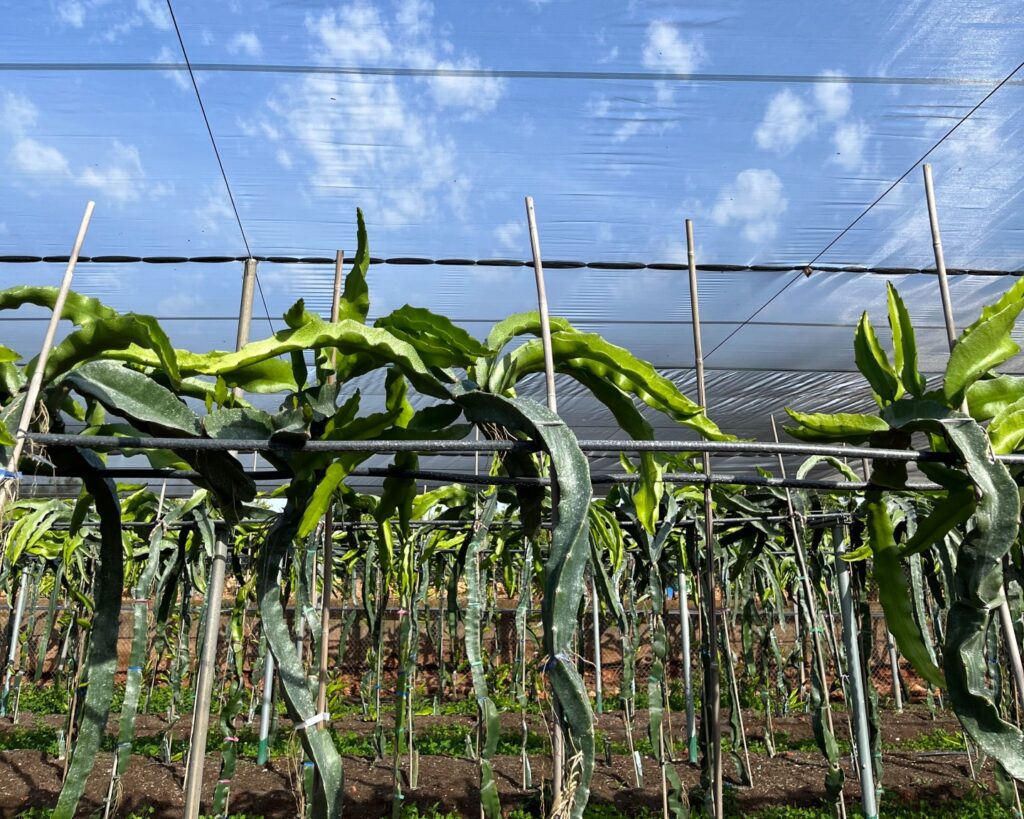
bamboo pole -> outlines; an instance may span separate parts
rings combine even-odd
[[[72,282],[76,265],[91,219],[96,203],[88,200],[72,249],[47,327],[35,368],[31,377],[16,432],[15,441],[4,473],[0,478],[0,519],[2,519],[7,506],[15,498],[18,467],[41,388],[44,374],[50,352],[53,347],[58,327]],[[4,556],[0,550],[0,570],[3,569]]]
[[[869,734],[868,719],[858,641],[858,631],[850,588],[849,564],[843,558],[845,547],[841,531],[837,526],[833,540],[835,562],[842,620],[842,633],[845,646],[849,679],[848,686],[854,717],[857,758],[861,788],[862,809],[865,819],[877,819],[878,815]]]
[[[185,805],[183,813],[184,819],[197,819],[200,813],[200,802],[209,726],[213,682],[216,671],[216,654],[220,627],[221,601],[223,596],[227,550],[226,536],[224,532],[217,532],[207,592],[207,609],[202,653],[199,664],[193,723],[185,782]]]
[[[547,405],[550,411],[557,414],[557,402],[549,315],[542,260],[533,199],[527,195],[525,202],[536,284],[545,372]],[[562,788],[564,757],[564,731],[562,723],[563,719],[559,702],[555,696],[553,703],[555,715],[552,745],[552,794],[553,804],[557,804]],[[552,497],[552,525],[557,525],[559,500],[557,485],[552,471],[551,493]]]
[[[710,482],[704,484],[704,528],[705,542],[704,593],[706,604],[707,630],[706,641],[709,658],[704,688],[705,711],[709,719],[708,733],[713,807],[715,819],[724,818],[723,791],[723,775],[721,745],[720,668],[718,637],[718,615],[715,597],[716,587],[713,526],[714,516]],[[703,411],[707,409],[696,268],[692,219],[685,222],[696,379],[699,405]],[[704,475],[711,476],[710,454],[705,451],[702,455]]]
[[[207,592],[207,604],[205,630],[198,671],[197,686],[193,710],[192,731],[185,782],[185,819],[195,819],[199,816],[201,792],[213,686],[227,555],[226,534],[218,532],[211,564]],[[250,257],[244,261],[239,317],[236,338],[236,350],[245,346],[249,341],[256,274],[256,260]],[[235,388],[235,395],[240,396],[241,388]]]
[[[817,671],[823,691],[823,707],[829,732],[835,734],[828,685],[828,679],[820,637],[819,619],[812,586],[802,544],[802,538],[798,527],[790,491],[787,487],[785,493],[790,526],[799,577],[805,600],[806,609],[811,624],[810,635]],[[841,819],[846,818],[845,798],[841,793],[836,804]],[[787,476],[783,457],[779,453],[778,458],[779,471],[782,477]],[[774,440],[778,442],[778,433],[774,416],[770,417]]]
[[[951,302],[937,213],[931,167],[930,163],[924,163],[923,168],[924,183],[931,234],[943,312],[950,351],[955,346],[957,334]],[[1019,702],[1024,703],[1024,667],[1022,663],[1020,647],[1017,640],[1004,588],[1004,595],[999,607],[1000,621],[1008,651],[1013,678]],[[965,397],[962,410],[965,414],[969,414]]]
[[[326,694],[328,679],[328,661],[330,622],[330,609],[333,587],[333,504],[330,504],[324,518],[324,551],[322,569],[321,630],[320,636],[317,705],[317,713],[326,713]],[[343,279],[344,253],[341,249],[336,254],[330,318],[332,323],[339,321],[341,290]],[[336,375],[332,372],[328,377],[328,383],[336,383]],[[317,727],[319,731],[327,728],[326,722],[322,722]],[[331,362],[333,367],[335,360],[336,350],[331,352]]]

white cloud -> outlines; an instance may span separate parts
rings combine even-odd
[[[609,119],[615,124],[610,133],[611,142],[621,144],[642,133],[661,134],[676,126],[670,117],[665,115],[663,109],[672,107],[675,102],[675,87],[670,81],[655,81],[653,98],[624,101],[600,95],[589,100],[586,107],[587,113],[593,119]],[[687,74],[693,73],[706,54],[698,36],[684,38],[676,25],[665,21],[654,21],[647,27],[641,51],[641,61],[646,68],[659,72]],[[614,47],[608,59],[618,58],[618,48]],[[618,173],[629,174],[628,168],[622,166],[617,169]],[[605,38],[603,34],[598,37],[600,45],[604,46]]]
[[[478,116],[494,108],[504,91],[505,82],[489,76],[428,77],[412,80],[381,76],[312,75],[284,82],[268,102],[267,124],[272,122],[290,144],[286,154],[277,153],[277,163],[303,169],[309,195],[314,197],[356,191],[369,218],[379,225],[397,225],[422,220],[424,212],[446,210],[457,218],[464,218],[472,182],[440,111],[449,110],[465,118]],[[433,19],[433,5],[425,0],[399,0],[392,15],[384,7],[358,1],[306,17],[310,54],[316,60],[336,65],[385,65],[400,56],[405,64],[418,67],[470,71],[482,68],[476,56],[456,50]],[[258,119],[241,125],[244,132],[259,132],[269,142],[277,141]]]
[[[522,250],[525,234],[525,230],[521,221],[513,220],[502,225],[495,229],[494,235],[502,249],[507,251]]]
[[[474,114],[484,113],[494,109],[505,90],[505,80],[496,77],[482,76],[438,76],[431,79],[431,94],[439,106],[461,108],[466,109]],[[442,70],[479,70],[479,60],[473,57],[464,57],[456,63],[446,60],[437,61],[435,68]]]
[[[721,191],[711,213],[712,221],[719,226],[737,225],[741,227],[743,237],[752,242],[764,242],[774,237],[778,229],[778,220],[789,205],[783,194],[783,185],[776,173],[769,169],[746,169],[738,174],[734,182]]]
[[[282,148],[280,148],[276,153],[277,162],[285,169],[291,169],[294,163],[289,152]]]
[[[856,170],[862,166],[864,159],[864,150],[868,133],[868,129],[863,121],[842,122],[836,126],[832,139],[835,150],[833,161],[841,167],[847,170]]]
[[[72,175],[67,158],[57,149],[30,138],[22,138],[17,141],[10,152],[8,159],[13,168],[19,172],[27,175],[47,177],[66,177]]]
[[[136,0],[134,13],[124,16],[124,5],[120,4],[115,8],[117,22],[110,26],[102,35],[103,39],[109,42],[114,42],[137,29],[147,25],[161,31],[166,31],[172,29],[172,21],[164,0]],[[103,0],[91,0],[90,5],[97,6],[105,4]]]
[[[169,30],[172,26],[166,3],[159,0],[136,0],[136,8],[150,25],[159,30]]]
[[[399,54],[414,68],[453,73],[427,77],[420,80],[430,87],[431,97],[439,107],[460,109],[467,118],[493,110],[506,88],[505,79],[471,73],[481,71],[480,59],[470,54],[455,55],[455,47],[450,41],[436,35],[433,21],[434,5],[427,0],[399,0],[393,21],[386,20],[377,8],[361,0],[315,17],[307,16],[307,28],[319,41],[316,53],[342,65],[378,65],[386,63],[394,54]],[[458,72],[470,72],[468,76]]]
[[[240,32],[235,35],[228,44],[227,48],[230,54],[236,54],[243,53],[251,57],[256,58],[260,57],[263,52],[262,45],[258,37],[255,32]]]
[[[39,113],[37,107],[25,96],[11,92],[6,92],[0,100],[0,111],[2,111],[2,120],[0,126],[16,137],[23,135],[37,123]]]
[[[231,229],[237,229],[234,219],[234,214],[226,193],[221,189],[215,189],[208,192],[205,202],[195,210],[195,216],[202,232],[218,235]]]
[[[815,122],[805,101],[788,89],[783,89],[770,100],[763,118],[755,132],[755,141],[760,148],[780,154],[788,153],[800,142],[815,130]]]
[[[852,104],[852,90],[848,82],[829,81],[815,84],[814,89],[815,99],[825,119],[832,121],[839,120],[848,114]],[[822,72],[822,77],[843,77],[839,71],[829,71]]]
[[[191,83],[186,72],[181,70],[170,70],[161,73],[167,78],[171,80],[181,91],[192,91]],[[167,64],[183,62],[179,52],[173,51],[170,47],[164,45],[153,62]]]
[[[699,39],[695,37],[685,39],[680,36],[677,26],[665,21],[655,21],[648,26],[642,53],[642,59],[644,66],[650,69],[669,73],[692,74],[704,55],[704,49]]]
[[[353,65],[379,63],[392,55],[392,45],[383,20],[376,8],[360,1],[347,6],[325,12],[315,19],[309,16],[306,21],[307,28],[318,40],[315,50],[334,62]]]
[[[62,22],[79,29],[83,27],[85,20],[85,15],[86,11],[84,5],[78,0],[64,0],[64,2],[59,3],[57,7],[58,15]]]
[[[76,183],[84,187],[93,188],[108,200],[117,204],[124,204],[138,200],[149,190],[146,184],[146,176],[138,150],[135,146],[127,145],[115,140],[106,162],[86,168],[77,178]],[[165,189],[159,188],[156,193],[165,193]]]

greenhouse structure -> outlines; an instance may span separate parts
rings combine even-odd
[[[680,4],[567,0],[201,3],[196,0],[53,0],[5,8],[0,40],[0,817],[643,819],[920,816],[1021,818],[1024,777],[1024,320],[1024,11],[999,1]]]

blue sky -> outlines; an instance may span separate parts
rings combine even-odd
[[[998,0],[918,2],[612,2],[549,0],[287,3],[178,1],[173,6],[193,63],[307,67],[310,72],[198,70],[200,88],[253,253],[331,255],[337,247],[353,250],[355,206],[365,209],[375,255],[529,257],[522,196],[535,196],[544,253],[548,258],[683,261],[683,218],[695,219],[700,261],[805,263],[1024,57],[1024,8]],[[52,70],[45,63],[180,65],[181,51],[163,0],[56,0],[8,4],[0,20],[0,253],[66,254],[86,198],[98,201],[87,254],[245,254],[187,73],[180,70]],[[949,265],[1021,269],[1024,75],[1003,89],[932,156]],[[862,309],[881,307],[885,283],[878,277],[817,278],[797,284],[761,319],[786,321],[796,316],[838,326],[786,334],[753,325],[715,363],[725,369],[752,358],[762,368],[850,369],[849,329]],[[231,322],[188,322],[186,316],[226,317],[237,309],[238,273],[228,266],[81,266],[77,286],[119,306],[171,317],[172,338],[190,347],[231,346]],[[685,319],[689,308],[677,274],[551,273],[554,309],[628,344],[661,365],[682,365],[689,360],[686,332],[670,344],[642,321]],[[375,315],[410,300],[477,324],[532,305],[530,271],[374,268]],[[915,172],[821,261],[825,263],[925,266],[932,258],[919,171]],[[777,289],[778,278],[708,276],[702,285],[710,337],[723,336]],[[301,294],[325,311],[329,270],[263,264],[259,275],[275,316]],[[56,267],[0,265],[0,284],[57,279]],[[964,281],[956,286],[965,320],[1000,284]],[[909,284],[915,318],[937,325],[930,288]],[[455,70],[454,77],[335,73],[338,68]],[[476,70],[589,73],[572,79],[457,74]],[[601,323],[614,318],[638,322],[629,329]]]

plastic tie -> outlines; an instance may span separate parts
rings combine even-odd
[[[230,779],[218,779],[217,784],[221,785],[225,785],[230,784],[232,780]]]
[[[0,468],[0,479],[8,479],[20,481],[23,477],[23,473],[16,471],[11,471],[4,468]]]
[[[236,743],[240,741],[240,738],[237,736],[226,736],[223,738],[225,742],[231,742]]]
[[[322,722],[330,719],[330,714],[326,711],[315,715],[294,727],[295,731],[306,730]]]
[[[304,768],[313,768],[314,766],[314,762],[310,761],[306,761],[302,764]]]
[[[143,668],[141,665],[128,666],[127,671],[131,672],[135,671],[140,672],[142,672]]]

